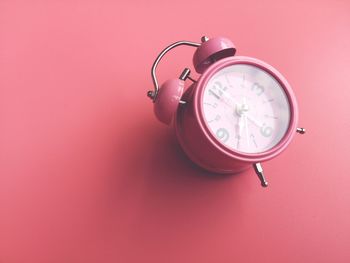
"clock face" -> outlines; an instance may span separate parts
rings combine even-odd
[[[264,70],[252,65],[244,64],[236,64],[224,68],[214,74],[209,80],[204,88],[203,101],[203,106],[204,116],[207,125],[214,136],[223,144],[232,150],[244,153],[260,153],[269,150],[278,144],[285,134],[289,126],[290,118],[290,107],[289,102],[284,90],[276,79]]]

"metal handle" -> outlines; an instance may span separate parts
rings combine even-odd
[[[163,50],[157,57],[152,66],[151,73],[152,78],[154,86],[154,90],[153,91],[151,90],[147,92],[147,96],[153,100],[153,102],[155,101],[159,91],[159,85],[156,76],[156,69],[160,61],[167,52],[174,48],[179,46],[184,45],[195,47],[198,47],[202,44],[200,43],[193,42],[187,41],[179,41],[170,45]]]

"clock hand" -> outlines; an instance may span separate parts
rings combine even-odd
[[[237,104],[237,103],[233,98],[232,100],[232,96],[228,95],[228,92],[225,91],[223,90],[222,89],[222,93],[227,100],[228,100],[232,107],[234,107],[232,106]]]
[[[249,148],[250,146],[250,140],[249,135],[248,137],[249,131],[247,117],[246,112],[243,112],[242,115],[244,119],[244,124],[245,128],[246,138],[248,146]],[[246,104],[246,99],[244,96],[243,101],[243,103]]]
[[[245,131],[246,139],[248,146],[249,148],[250,146],[250,139],[248,133],[249,135],[249,130],[248,126],[247,117],[245,114],[243,114],[244,122]]]
[[[253,116],[246,113],[245,114],[247,118],[248,119],[258,127],[259,127],[259,128],[263,126],[261,122],[255,119],[255,117],[253,117]]]
[[[215,97],[219,100],[226,104],[228,106],[232,108],[233,106],[234,108],[234,104],[230,102],[232,101],[230,97],[226,94],[226,92],[222,90],[222,91],[221,95],[222,93],[226,99],[223,98],[223,96],[221,96],[212,90],[210,88],[209,92]]]
[[[238,133],[236,137],[237,139],[237,149],[239,148],[240,140],[242,136],[242,131],[244,127],[243,119],[242,116],[239,116],[238,119],[238,124],[236,126],[238,129]]]
[[[237,104],[235,108],[235,112],[237,116],[238,115],[238,136],[237,148],[239,148],[240,139],[242,138],[243,128],[245,131],[246,135],[245,135],[248,145],[250,144],[248,134],[249,132],[248,127],[247,118],[245,115],[245,113],[248,109],[246,105],[246,100],[247,99],[243,98],[243,104],[240,106]],[[233,104],[232,106],[234,106]]]
[[[243,115],[241,115],[238,119],[239,133],[239,137],[243,136],[242,135],[242,132],[245,126],[244,121]]]

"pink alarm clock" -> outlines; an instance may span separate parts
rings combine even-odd
[[[296,99],[290,86],[284,77],[272,66],[260,60],[244,56],[235,56],[236,49],[234,45],[229,39],[221,37],[214,38],[202,37],[201,43],[186,41],[175,42],[163,50],[156,59],[152,67],[152,77],[154,85],[154,91],[149,91],[148,96],[154,101],[154,111],[158,120],[166,124],[173,123],[179,143],[190,159],[199,166],[214,173],[225,174],[231,174],[240,172],[252,166],[261,181],[262,186],[267,186],[261,163],[277,156],[289,145],[296,131],[301,134],[305,133],[305,128],[297,128],[298,110]],[[193,58],[194,69],[201,74],[197,81],[190,77],[190,71],[187,67],[178,78],[168,80],[159,88],[156,76],[156,69],[159,62],[168,51],[180,45],[188,45],[196,48]],[[188,89],[184,91],[186,79],[193,82]]]

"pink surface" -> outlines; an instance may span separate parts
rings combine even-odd
[[[141,3],[129,1],[84,1],[78,2],[0,1],[0,263],[36,262],[256,262],[350,262],[350,182],[349,169],[350,99],[349,76],[350,54],[350,5],[348,1],[223,1],[219,3],[180,1],[145,1]],[[153,88],[149,69],[159,51],[169,43],[183,39],[198,41],[203,34],[228,37],[235,43],[238,55],[255,56],[276,67],[289,81],[297,96],[300,114],[299,124],[307,128],[307,135],[296,137],[284,153],[264,166],[270,185],[262,189],[252,169],[237,176],[213,176],[198,169],[184,156],[175,139],[173,131],[156,120],[151,102],[146,96],[146,91]],[[180,48],[167,57],[158,70],[160,83],[179,75],[184,67],[191,66],[193,48]]]

